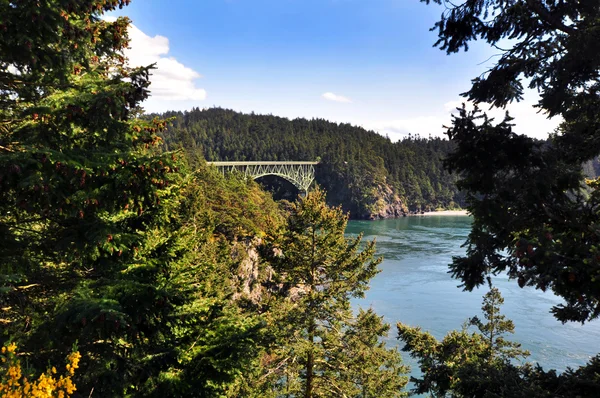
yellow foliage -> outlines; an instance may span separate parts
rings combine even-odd
[[[66,371],[65,375],[56,376],[57,370],[54,366],[43,373],[34,381],[30,381],[25,377],[22,376],[21,364],[16,354],[17,345],[13,343],[1,348],[0,360],[0,396],[7,398],[23,398],[27,397],[44,398],[65,398],[69,397],[76,391],[76,387],[72,380],[72,377],[79,366],[78,365],[81,355],[76,351],[70,354],[67,359]]]

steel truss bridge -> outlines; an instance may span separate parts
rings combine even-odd
[[[315,173],[315,165],[319,163],[315,161],[233,161],[229,162],[206,162],[210,165],[217,167],[224,174],[228,172],[237,172],[247,177],[255,179],[269,175],[273,175],[281,177],[292,183],[302,193],[306,193],[314,179]]]

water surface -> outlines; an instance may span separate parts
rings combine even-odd
[[[458,286],[460,282],[451,278],[447,272],[452,256],[464,254],[465,249],[461,247],[469,233],[471,218],[466,216],[418,216],[380,221],[350,221],[346,232],[351,237],[363,232],[366,240],[377,239],[377,253],[385,258],[380,267],[381,271],[371,282],[371,288],[364,299],[354,301],[356,306],[371,307],[393,325],[388,343],[402,347],[402,343],[397,341],[395,325],[398,321],[415,326],[420,326],[440,339],[450,330],[459,329],[468,318],[480,314],[482,297],[487,291],[487,286],[472,292],[464,292]],[[502,312],[515,323],[516,333],[508,338],[519,342],[531,353],[530,362],[538,362],[546,369],[552,368],[562,371],[568,366],[575,367],[585,364],[589,358],[600,351],[600,320],[583,325],[572,323],[563,325],[553,317],[549,310],[561,300],[550,293],[528,288],[520,289],[515,281],[508,281],[508,277],[498,277],[493,280],[505,299]],[[410,361],[406,352],[402,357],[415,368],[414,362]]]

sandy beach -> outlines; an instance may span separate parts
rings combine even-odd
[[[422,214],[414,214],[417,216],[430,216],[434,215],[435,216],[458,216],[467,215],[469,214],[467,210],[442,210],[444,211],[440,211],[426,212]]]

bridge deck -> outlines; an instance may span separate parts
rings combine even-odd
[[[320,162],[314,161],[218,161],[214,162],[206,162],[210,165],[221,166],[258,166],[262,165],[266,166],[281,165],[294,165],[298,166],[305,165],[315,165]]]

